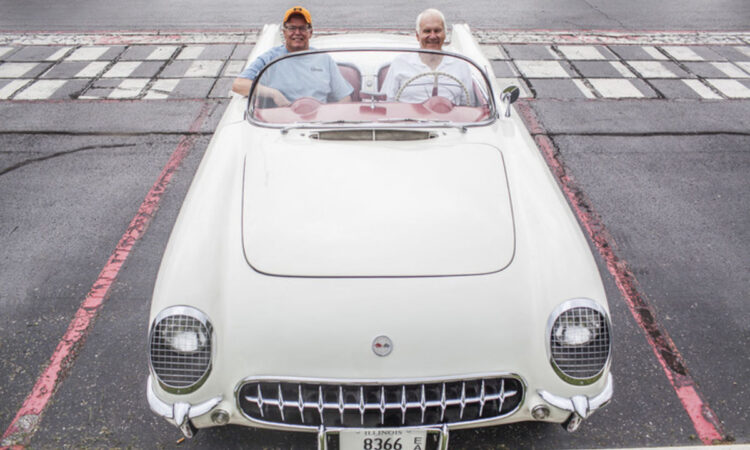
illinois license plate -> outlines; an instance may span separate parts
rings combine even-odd
[[[339,450],[425,450],[427,438],[427,431],[416,429],[355,429],[341,431],[339,435]]]

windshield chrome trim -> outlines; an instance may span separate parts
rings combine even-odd
[[[490,78],[485,69],[468,57],[454,52],[414,48],[402,48],[354,47],[352,48],[340,48],[314,49],[289,53],[274,59],[264,66],[253,81],[247,99],[244,116],[247,121],[254,125],[265,128],[278,129],[285,133],[292,129],[340,129],[354,127],[362,128],[363,124],[367,124],[367,128],[393,127],[393,123],[380,124],[376,122],[352,122],[351,125],[345,124],[326,125],[313,123],[276,124],[258,121],[253,118],[253,106],[251,100],[258,84],[258,81],[269,67],[285,59],[314,54],[356,52],[430,53],[453,57],[463,60],[469,64],[479,72],[484,79],[488,90],[487,94],[489,110],[488,118],[480,122],[450,122],[449,124],[437,122],[419,123],[416,127],[437,128],[454,128],[465,130],[470,127],[486,126],[496,121],[498,115],[493,86]],[[407,124],[404,128],[412,128]]]

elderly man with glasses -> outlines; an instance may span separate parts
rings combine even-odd
[[[332,58],[325,54],[314,54],[279,62],[268,69],[274,73],[263,74],[263,80],[269,82],[258,86],[256,89],[259,96],[271,99],[276,106],[285,106],[302,97],[312,97],[322,102],[349,101],[353,88],[342,76]],[[234,82],[232,88],[234,92],[247,96],[254,80],[265,66],[275,59],[290,53],[308,50],[312,30],[311,15],[307,9],[297,6],[286,11],[283,20],[283,35],[285,43],[262,54],[247,67]]]

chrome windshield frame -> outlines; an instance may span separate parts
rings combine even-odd
[[[274,59],[263,67],[253,81],[247,99],[247,104],[244,112],[245,120],[252,124],[260,127],[278,129],[285,131],[292,129],[318,129],[379,128],[455,128],[464,129],[489,125],[498,119],[498,113],[493,86],[490,78],[485,69],[471,59],[458,53],[416,48],[382,47],[353,47],[346,48],[314,49],[290,53]],[[449,122],[432,121],[415,124],[407,120],[387,123],[369,122],[360,122],[328,124],[309,122],[281,123],[270,123],[257,120],[253,117],[254,109],[252,99],[260,80],[265,72],[274,64],[286,59],[300,57],[305,55],[339,53],[355,53],[358,52],[391,52],[395,54],[402,53],[429,53],[452,57],[465,61],[481,75],[487,87],[487,104],[489,111],[487,119],[477,122]]]

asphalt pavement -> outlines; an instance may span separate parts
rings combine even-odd
[[[617,387],[613,402],[571,435],[557,426],[529,423],[451,433],[451,449],[646,447],[701,444],[701,436],[658,354],[641,322],[643,307],[629,303],[635,294],[671,339],[693,384],[715,415],[725,443],[749,444],[750,327],[747,323],[750,249],[748,191],[750,164],[750,40],[747,33],[561,33],[484,30],[476,34],[500,79],[521,85],[526,95],[514,112],[523,115],[544,152],[562,187],[572,191],[571,204],[583,209],[579,220],[595,220],[598,227],[590,236],[610,302],[615,332],[613,371]],[[228,84],[252,48],[255,33],[189,33],[167,36],[151,33],[54,34],[6,33],[0,43],[0,310],[0,398],[0,423],[5,431],[17,414],[75,314],[165,166],[179,147],[188,150],[141,237],[136,241],[111,288],[84,344],[75,348],[63,365],[63,377],[43,415],[26,418],[30,448],[126,447],[308,449],[313,436],[231,427],[204,430],[191,441],[181,441],[179,431],[151,413],[145,400],[146,340],[149,300],[161,255],[192,176],[228,101]],[[636,293],[622,288],[622,274],[632,276]],[[618,265],[612,266],[602,241],[613,249]]]

